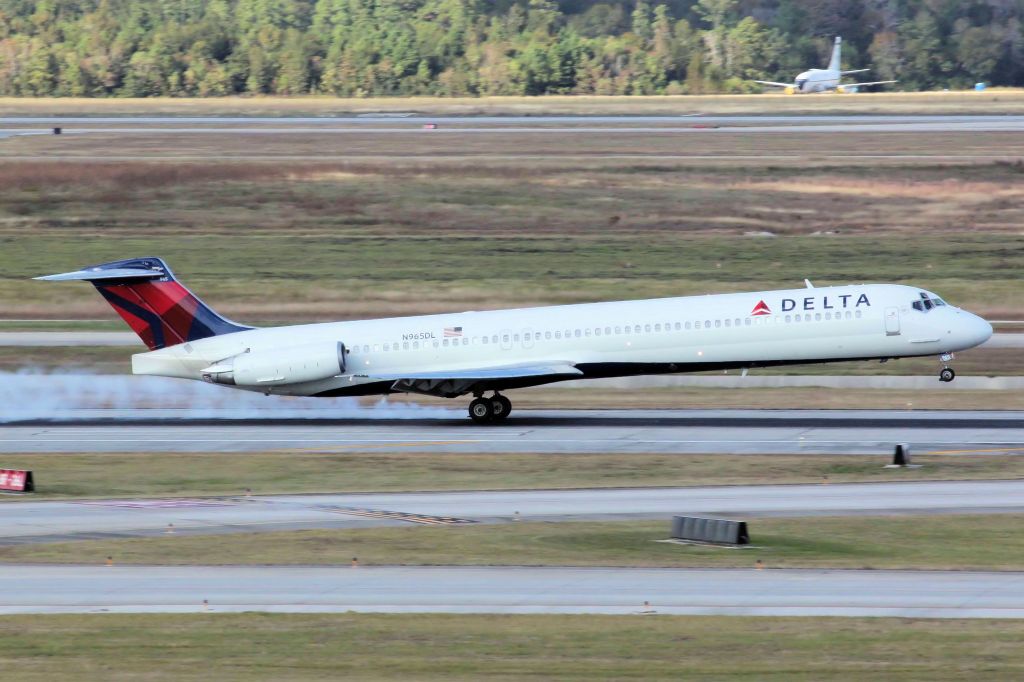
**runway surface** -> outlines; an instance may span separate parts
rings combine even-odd
[[[22,117],[0,118],[0,137],[29,134],[48,134],[55,125],[68,135],[97,134],[212,134],[223,135],[342,134],[379,135],[412,134],[457,135],[536,134],[610,135],[624,134],[721,134],[897,132],[906,133],[965,132],[1024,132],[1024,115],[990,116],[702,116],[695,112],[676,116],[536,116],[481,116],[477,117],[451,116],[258,117]]]
[[[900,513],[1003,513],[1024,511],[1024,480],[1001,481],[952,481],[814,485],[725,486],[681,488],[628,488],[256,496],[246,497],[97,500],[0,503],[4,522],[0,527],[0,544],[161,535],[173,524],[174,534],[204,534],[368,527],[372,526],[447,525],[533,521],[664,519],[667,531],[671,515],[711,514],[738,517],[766,516],[877,515]]]
[[[623,410],[529,411],[514,413],[504,424],[476,426],[458,409],[392,405],[375,408],[348,401],[342,410],[289,408],[265,409],[201,403],[179,410],[79,409],[66,421],[32,419],[0,427],[0,453],[67,452],[254,452],[258,451],[335,452],[375,450],[460,453],[611,453],[848,454],[881,455],[892,452],[895,443],[909,443],[916,453],[931,450],[1019,451],[1024,447],[1024,412],[817,410]]]
[[[670,124],[682,122],[707,122],[725,124],[775,124],[798,123],[810,124],[845,123],[932,123],[1019,122],[1024,121],[1023,115],[927,115],[867,114],[839,115],[707,115],[696,112],[683,112],[673,115],[540,115],[536,116],[514,115],[443,115],[433,116],[409,113],[365,114],[342,116],[49,116],[22,116],[0,117],[0,125],[26,125],[59,126],[70,124],[114,124],[161,125],[175,124],[232,126],[258,124],[330,126],[335,125],[369,126],[382,124],[397,125],[421,125],[426,123],[475,124],[570,125],[583,124]]]
[[[0,566],[0,613],[191,612],[211,611],[344,612],[554,613],[747,615],[768,616],[881,616],[924,618],[1024,618],[1024,573],[895,571],[569,568],[507,567],[174,567]]]

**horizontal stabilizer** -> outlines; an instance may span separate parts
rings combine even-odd
[[[105,269],[95,268],[45,276],[35,277],[36,280],[51,281],[90,281],[131,279],[141,281],[149,279],[158,279],[167,275],[163,271],[139,268],[125,268]]]
[[[786,83],[766,81],[756,80],[752,82],[754,82],[759,84],[772,86],[776,87],[791,88],[795,88],[798,86],[794,83]]]

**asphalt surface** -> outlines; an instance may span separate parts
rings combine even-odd
[[[0,504],[4,521],[0,528],[0,544],[12,544],[168,534],[200,534],[419,525],[453,525],[531,521],[664,519],[667,525],[671,515],[714,514],[734,517],[848,515],[1003,513],[1024,511],[1024,480],[1001,481],[952,481],[811,485],[726,486],[677,488],[630,488],[297,495],[30,502],[13,501]]]
[[[199,402],[180,410],[84,409],[66,413],[66,420],[32,419],[0,426],[0,453],[63,452],[252,452],[256,451],[335,452],[370,450],[459,453],[602,453],[845,454],[886,455],[898,443],[908,443],[915,452],[940,451],[1016,452],[1024,448],[1024,412],[818,410],[600,410],[515,412],[505,423],[475,426],[460,409],[432,408],[396,404],[361,407],[350,399],[338,409],[260,408]],[[61,402],[63,395],[54,395],[53,404]]]
[[[9,347],[73,347],[84,346],[107,347],[135,347],[138,352],[146,352],[146,348],[138,336],[132,332],[62,331],[43,331],[39,332],[0,332],[0,346]]]
[[[375,612],[677,614],[783,616],[883,616],[925,618],[1024,618],[1024,573],[897,571],[571,568],[495,567],[176,567],[0,566],[0,613],[191,612],[277,611],[282,612]]]
[[[678,134],[767,134],[780,133],[791,134],[880,133],[926,133],[949,132],[979,133],[984,132],[1024,132],[1024,122],[971,122],[967,123],[901,123],[785,125],[768,126],[762,125],[709,127],[697,125],[670,127],[613,126],[543,127],[452,127],[435,129],[384,127],[234,127],[145,127],[119,126],[87,128],[68,128],[63,131],[67,135],[105,134],[150,136],[157,135],[334,135],[345,134],[368,135],[440,135],[453,136],[476,135],[599,135],[636,134],[655,135]],[[6,137],[30,134],[46,134],[44,130],[0,129],[0,136]]]
[[[256,124],[331,126],[336,125],[370,126],[383,124],[394,125],[420,125],[428,123],[463,124],[515,124],[538,125],[609,124],[670,124],[680,122],[708,122],[722,124],[783,124],[792,123],[815,124],[842,123],[932,123],[1024,122],[1024,115],[903,115],[881,114],[857,115],[704,115],[697,112],[681,113],[675,116],[577,115],[553,116],[549,115],[529,116],[515,115],[433,116],[410,113],[368,114],[341,116],[83,116],[0,117],[0,125],[38,125],[51,127],[72,124],[112,124],[165,125],[174,124],[234,126]]]
[[[99,134],[144,135],[211,134],[222,135],[341,134],[380,135],[431,134],[435,135],[564,134],[597,135],[634,134],[730,134],[896,132],[905,133],[966,132],[1024,132],[1024,116],[707,116],[691,113],[678,116],[563,116],[428,117],[424,116],[285,117],[22,117],[0,118],[0,137],[29,134],[45,134],[58,125],[66,135]]]

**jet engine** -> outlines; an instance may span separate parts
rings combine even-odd
[[[257,387],[301,383],[326,379],[345,372],[345,346],[341,341],[311,345],[253,352],[249,351],[218,362],[200,371],[203,380],[212,383],[250,387]]]

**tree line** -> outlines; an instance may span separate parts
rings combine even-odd
[[[752,79],[788,81],[805,67],[825,65],[834,35],[844,37],[843,68],[872,67],[872,80],[897,78],[901,89],[961,88],[982,80],[997,85],[1024,85],[1022,0],[605,0],[191,0],[0,0],[0,96],[199,96],[320,93],[347,96],[429,95],[446,96],[573,94],[688,94],[759,91]]]

